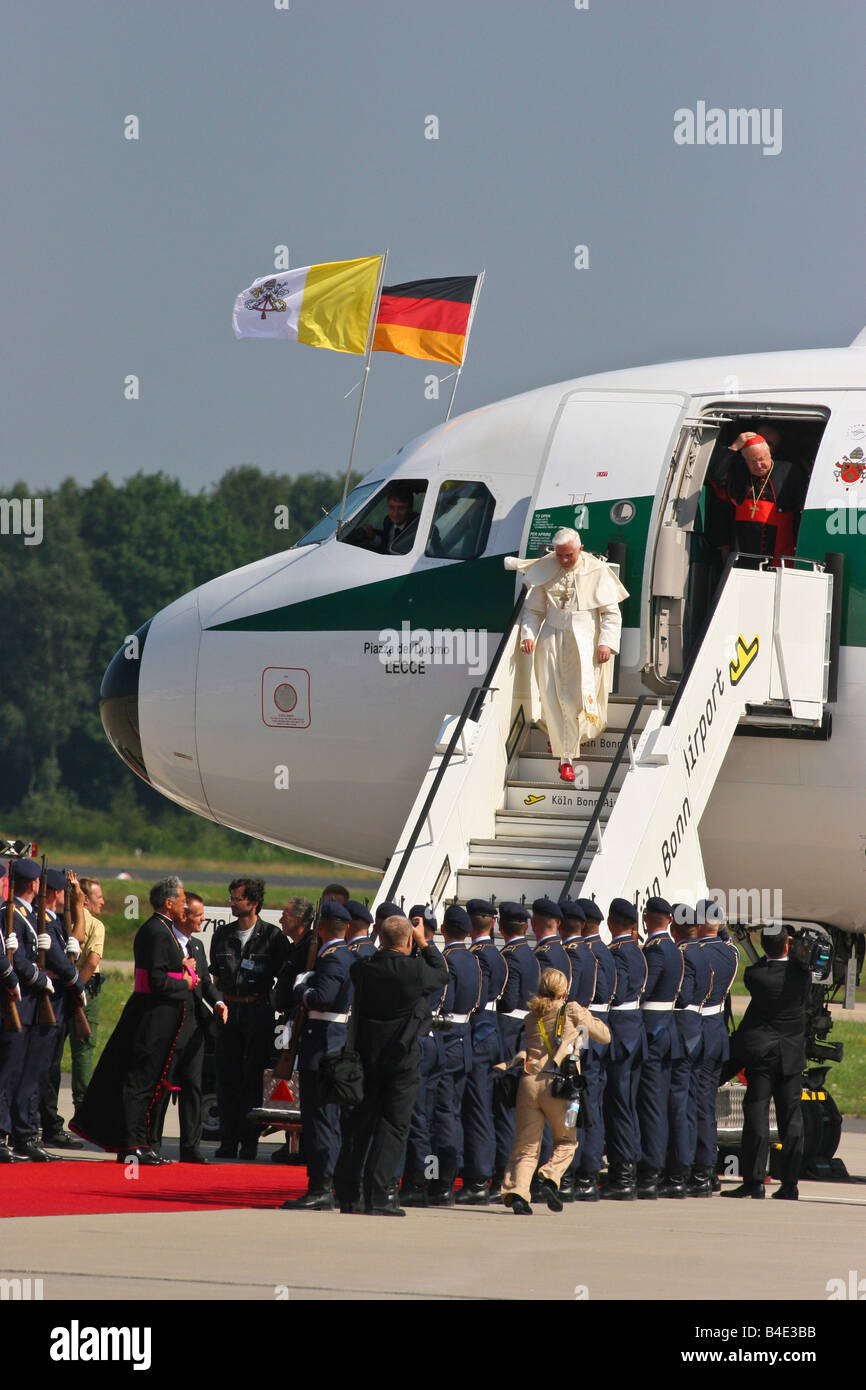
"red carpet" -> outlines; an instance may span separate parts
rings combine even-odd
[[[126,1169],[113,1159],[102,1161],[62,1161],[51,1164],[22,1163],[0,1167],[0,1216],[6,1217],[241,1208],[271,1208],[306,1191],[307,1179],[305,1167],[270,1164],[217,1163],[205,1166],[175,1163],[159,1168],[139,1167],[137,1179],[125,1175]]]

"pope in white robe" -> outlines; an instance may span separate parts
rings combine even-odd
[[[595,739],[605,728],[612,673],[611,654],[619,652],[621,632],[620,602],[629,594],[605,561],[584,551],[578,532],[565,528],[553,535],[554,553],[529,562],[506,557],[505,567],[522,570],[529,592],[524,606],[520,636],[522,652],[534,654],[534,672],[551,749],[560,762],[560,777],[565,781],[574,781],[573,760],[580,755],[581,741]]]

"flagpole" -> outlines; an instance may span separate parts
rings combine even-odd
[[[449,420],[461,374],[468,350],[469,338],[478,300],[486,273],[486,268],[483,268],[477,280],[470,307],[464,344],[463,356],[458,369],[447,412],[445,422]]]
[[[375,330],[389,249],[387,248],[381,260],[380,270],[373,307],[368,328],[364,372],[345,479],[336,534],[339,537],[342,526],[353,460],[369,370]]]

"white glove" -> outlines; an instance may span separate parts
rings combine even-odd
[[[81,947],[79,941],[73,936],[69,936],[66,947],[66,953],[70,960],[77,960],[81,952]]]
[[[295,981],[295,988],[303,984],[314,972],[312,971],[306,971],[297,975]]]
[[[53,995],[55,991],[52,981],[48,979],[45,986],[45,992]]]
[[[19,947],[19,942],[17,936],[14,932],[10,932],[6,938],[6,942],[5,943],[7,952],[10,951],[17,951]]]
[[[37,939],[37,946],[38,950],[50,951],[52,944],[52,936],[46,932],[44,933],[39,933]]]

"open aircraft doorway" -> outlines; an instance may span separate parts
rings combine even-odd
[[[710,481],[722,471],[732,443],[745,431],[760,433],[766,438],[774,458],[789,461],[802,477],[804,501],[830,412],[824,405],[735,401],[712,404],[683,426],[663,485],[655,540],[651,550],[648,619],[650,638],[650,663],[644,674],[648,686],[664,695],[675,691],[704,625],[730,550],[737,549],[732,526],[730,504],[721,500]],[[795,543],[801,517],[794,517]]]

